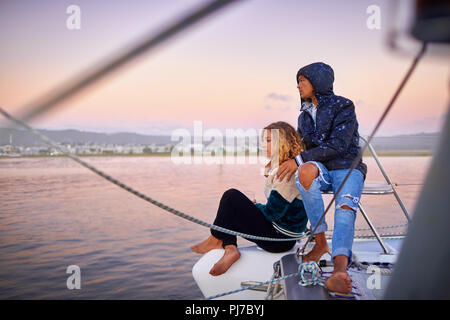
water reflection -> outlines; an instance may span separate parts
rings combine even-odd
[[[199,257],[190,251],[188,247],[209,235],[209,230],[174,216],[113,185],[67,158],[0,159],[0,299],[195,299],[202,296],[191,276],[191,268]],[[95,157],[87,161],[136,189],[170,206],[208,222],[213,222],[222,192],[230,188],[253,191],[259,203],[264,201],[263,180],[259,164],[187,165],[175,165],[166,157]],[[381,161],[395,183],[422,183],[431,157],[382,157]],[[376,225],[404,223],[405,219],[393,196],[363,196],[364,206]],[[400,195],[411,214],[421,185],[398,186]],[[81,268],[82,290],[68,290],[66,268],[73,263]],[[364,160],[369,165],[368,181],[382,181],[383,177],[370,157]],[[363,219],[358,216],[357,227],[367,227]],[[331,213],[327,218],[330,228],[333,220]],[[249,245],[247,241],[239,239],[239,245]],[[326,196],[328,202],[331,196]]]

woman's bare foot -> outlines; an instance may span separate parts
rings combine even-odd
[[[319,262],[321,256],[329,251],[328,242],[327,244],[326,238],[324,233],[320,233],[315,235],[315,244],[312,250],[302,257],[302,262],[310,262],[312,261]]]
[[[328,290],[332,292],[342,293],[343,294],[347,294],[351,292],[352,288],[352,283],[351,279],[347,273],[348,272],[335,272],[326,280],[325,285]]]
[[[191,250],[197,253],[202,254],[209,252],[210,250],[223,248],[222,247],[222,240],[220,240],[211,235],[205,240],[193,246],[191,246]]]
[[[233,263],[237,261],[240,257],[240,253],[236,246],[234,245],[228,245],[226,246],[225,247],[225,251],[223,256],[212,268],[209,273],[214,276],[216,276],[220,275],[224,273],[230,268]]]

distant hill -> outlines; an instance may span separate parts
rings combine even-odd
[[[37,131],[48,137],[54,141],[59,143],[82,144],[94,143],[101,144],[116,144],[120,145],[131,144],[141,145],[160,144],[171,144],[170,136],[145,135],[127,132],[111,133],[113,134],[82,131],[73,129],[61,130],[44,130],[38,129]],[[32,146],[41,146],[45,145],[40,139],[30,132],[25,130],[19,129],[0,128],[0,145],[4,145],[9,144],[11,136],[12,141],[12,145],[17,146],[31,147]]]
[[[177,144],[171,140],[169,136],[147,135],[127,132],[111,133],[102,133],[74,130],[76,129],[58,130],[48,130],[38,129],[38,131],[53,140],[60,143],[81,144],[90,144],[88,143],[127,145],[125,144],[146,145],[156,144],[158,145],[167,144]],[[377,152],[412,151],[432,151],[437,145],[439,138],[439,133],[420,133],[416,134],[391,136],[389,137],[374,137],[372,144]],[[45,145],[36,136],[26,130],[18,129],[0,128],[0,145],[8,145],[11,137],[12,141],[12,145],[27,147]]]
[[[374,148],[377,152],[410,151],[433,151],[437,145],[439,141],[440,133],[419,133],[417,134],[405,135],[401,135],[386,137],[374,137],[371,143]]]

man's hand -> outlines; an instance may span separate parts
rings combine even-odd
[[[281,182],[287,175],[287,181],[289,181],[296,170],[298,170],[298,167],[296,161],[293,159],[291,159],[284,162],[280,165],[278,170],[277,173],[277,177]]]

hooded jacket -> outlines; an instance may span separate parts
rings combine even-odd
[[[347,98],[335,95],[333,91],[334,73],[332,68],[328,65],[321,62],[317,62],[301,68],[297,73],[296,80],[301,75],[307,78],[313,86],[316,98],[318,103],[315,122],[307,108],[314,107],[311,103],[311,99],[305,99],[301,98],[301,112],[298,118],[298,131],[305,145],[306,149],[300,156],[300,162],[315,161],[321,162],[329,170],[348,169],[359,153],[360,149],[359,143],[358,122],[356,118],[355,109],[353,102]],[[367,166],[360,160],[356,168],[363,174],[365,179],[367,172]]]

